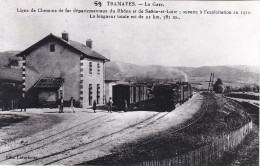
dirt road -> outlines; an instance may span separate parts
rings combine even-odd
[[[12,114],[21,114],[31,116],[28,120],[5,127],[0,128],[0,139],[5,140],[12,140],[10,141],[0,142],[0,164],[28,164],[32,165],[39,164],[61,164],[72,165],[85,162],[111,153],[111,149],[117,146],[137,139],[159,131],[165,130],[171,127],[177,126],[192,118],[195,113],[199,110],[203,99],[202,95],[196,95],[190,100],[170,113],[166,112],[161,113],[157,112],[142,111],[134,112],[118,112],[108,113],[105,111],[96,111],[99,113],[93,113],[93,111],[84,109],[77,109],[75,113],[70,113],[65,110],[65,114],[59,114],[56,109],[29,109],[26,113],[13,111]],[[29,132],[28,134],[20,134],[20,138],[6,134],[11,131],[20,131]],[[27,123],[30,119],[31,123]],[[8,138],[16,138],[13,140]],[[17,135],[14,132],[12,134]],[[55,124],[55,119],[57,120]],[[35,131],[30,133],[30,131]]]

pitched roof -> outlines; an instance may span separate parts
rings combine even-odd
[[[109,61],[109,59],[108,59],[95,51],[94,51],[88,47],[80,43],[75,41],[69,40],[69,44],[75,48],[79,50],[89,56],[96,58],[105,60]],[[62,38],[61,40],[63,40]]]
[[[60,37],[56,36],[51,33],[50,34],[41,40],[31,46],[23,51],[17,54],[16,56],[21,56],[25,55],[29,53],[35,49],[40,45],[46,41],[46,40],[53,39],[58,41],[74,51],[75,51],[80,54],[81,54],[85,57],[89,58],[100,59],[105,61],[109,61],[109,59],[100,54],[88,47],[80,43],[75,41],[69,40],[69,42],[68,42],[64,40]]]
[[[59,89],[62,85],[64,80],[61,78],[42,78],[40,79],[39,79],[37,83],[34,86],[34,88],[46,88],[55,89]]]
[[[0,68],[0,80],[6,80],[15,81],[22,82],[22,71],[20,70],[9,68]]]

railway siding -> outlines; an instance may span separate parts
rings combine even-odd
[[[113,153],[114,148],[143,137],[181,124],[190,119],[196,114],[200,107],[203,100],[202,95],[197,95],[187,102],[170,113],[164,112],[163,113],[142,111],[112,113],[112,114],[102,111],[95,114],[88,110],[77,110],[75,115],[71,113],[59,114],[55,114],[65,119],[62,122],[46,130],[40,131],[33,135],[10,142],[2,146],[0,154],[0,164],[67,164],[74,165]],[[31,156],[35,156],[35,158],[26,159],[22,158],[18,160],[12,159],[7,159],[6,156],[12,156],[10,155]],[[30,115],[34,115],[34,110],[28,110],[26,114]],[[37,114],[46,114],[46,111],[37,110]],[[21,141],[26,141],[26,144],[21,144]],[[15,125],[12,127],[19,127],[19,125]],[[33,127],[33,123],[32,125],[26,127]]]
[[[118,146],[113,154],[91,161],[82,164],[121,164],[123,165],[131,163],[140,163],[143,161],[148,161],[156,159],[157,162],[161,161],[166,158],[170,158],[180,156],[187,153],[216,142],[218,144],[222,144],[218,142],[224,135],[237,130],[248,122],[248,117],[240,114],[242,110],[233,103],[226,100],[223,96],[210,94],[204,94],[202,101],[203,102],[200,108],[199,114],[193,116],[193,121],[186,121],[187,123],[181,127],[178,128],[174,127],[167,130],[161,130],[156,134],[146,137],[144,137],[135,142],[131,142],[122,146]],[[240,122],[229,121],[229,117],[234,117]],[[205,149],[200,149],[205,156]],[[223,106],[228,104],[228,109]],[[216,148],[215,144],[212,148]],[[183,106],[178,108],[184,108]],[[204,112],[206,114],[200,114]],[[194,122],[194,118],[196,119]],[[180,160],[184,160],[183,158]]]

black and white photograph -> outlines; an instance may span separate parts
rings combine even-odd
[[[0,7],[0,165],[101,165],[154,166],[259,166],[259,108],[260,62],[260,1],[159,1],[100,0],[0,0]]]

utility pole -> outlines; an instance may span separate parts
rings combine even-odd
[[[211,72],[210,79],[208,87],[208,92],[211,84],[211,82],[212,74]]]
[[[213,74],[212,77],[212,85],[211,85],[213,89],[214,79],[214,73],[211,74]]]

